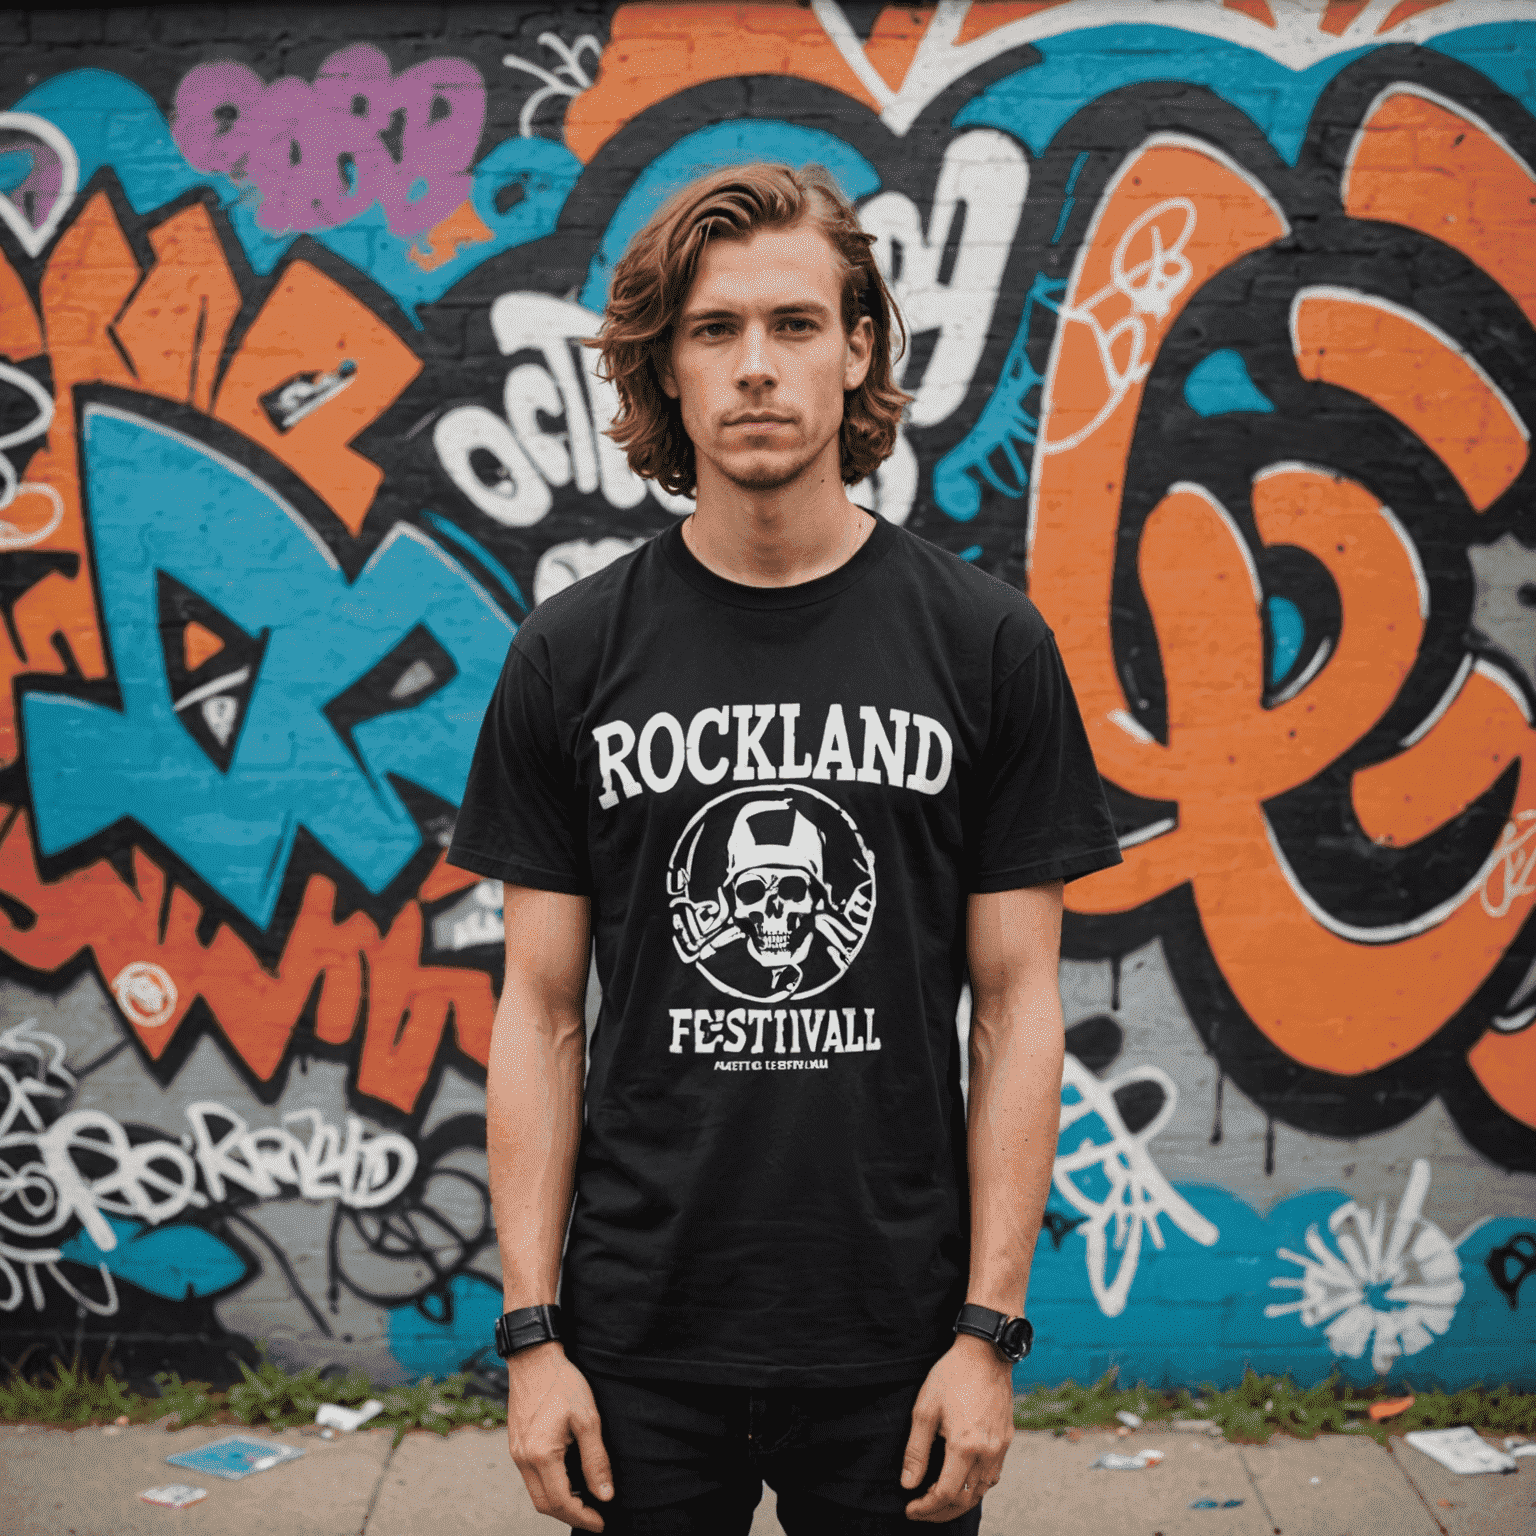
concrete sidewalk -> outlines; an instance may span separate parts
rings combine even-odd
[[[237,1432],[229,1427],[188,1429],[175,1434],[147,1427],[69,1431],[4,1426],[0,1428],[0,1530],[10,1536],[266,1536],[481,1536],[559,1536],[566,1528],[536,1513],[508,1456],[503,1431],[461,1430],[444,1439],[425,1433],[408,1434],[395,1450],[390,1430],[367,1430],[326,1441],[307,1431],[237,1431],[305,1450],[303,1458],[234,1483],[166,1465],[165,1456]],[[1279,1438],[1260,1448],[1184,1433],[1084,1431],[1077,1440],[1021,1431],[1013,1441],[1002,1481],[983,1506],[982,1536],[1300,1536],[1525,1536],[1536,1531],[1536,1462],[1523,1460],[1519,1474],[1456,1477],[1399,1440],[1386,1451],[1364,1437],[1326,1436],[1309,1443]],[[136,1497],[144,1489],[177,1481],[208,1487],[208,1498],[181,1511],[148,1505]],[[1166,1452],[1162,1465],[1133,1473],[1090,1469],[1104,1451],[1132,1452],[1145,1446]],[[751,1536],[778,1533],[771,1490],[765,1490]],[[1235,1506],[1192,1510],[1202,1498]]]

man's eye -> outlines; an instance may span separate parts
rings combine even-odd
[[[802,318],[790,318],[784,322],[786,328],[798,333],[804,333],[813,329],[813,322]]]

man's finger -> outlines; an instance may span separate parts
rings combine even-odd
[[[566,1470],[563,1454],[555,1453],[530,1463],[521,1469],[534,1506],[540,1512],[577,1529],[600,1532],[604,1529],[604,1523],[597,1511],[583,1504],[575,1493]]]
[[[546,1476],[546,1487],[553,1487],[556,1491],[554,1506],[544,1512],[577,1529],[600,1533],[604,1528],[604,1520],[598,1511],[583,1503],[574,1490],[562,1457],[555,1461]]]
[[[594,1414],[573,1417],[572,1426],[578,1443],[582,1473],[588,1489],[600,1500],[607,1501],[613,1497],[611,1466],[601,1434],[601,1425],[598,1416]]]
[[[902,1487],[916,1488],[928,1464],[937,1427],[937,1415],[919,1405],[913,1409],[912,1426],[903,1456]]]
[[[923,1496],[906,1506],[908,1519],[939,1521],[954,1519],[969,1509],[981,1497],[980,1474],[976,1459],[956,1451],[952,1445],[946,1443],[944,1459],[939,1478]]]

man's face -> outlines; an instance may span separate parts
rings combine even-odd
[[[862,316],[848,335],[841,322],[841,273],[836,253],[810,221],[795,227],[760,231],[744,239],[714,239],[706,245],[680,313],[661,382],[667,394],[680,402],[683,425],[695,448],[701,486],[715,472],[744,490],[760,491],[781,488],[826,459],[836,474],[844,391],[858,387],[867,373],[873,336],[871,320]]]

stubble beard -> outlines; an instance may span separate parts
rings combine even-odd
[[[724,477],[741,490],[760,493],[780,490],[805,475],[827,447],[824,442],[803,452],[790,461],[764,464],[738,469],[720,460],[715,461],[716,466]],[[829,440],[838,443],[840,436],[840,428]]]

